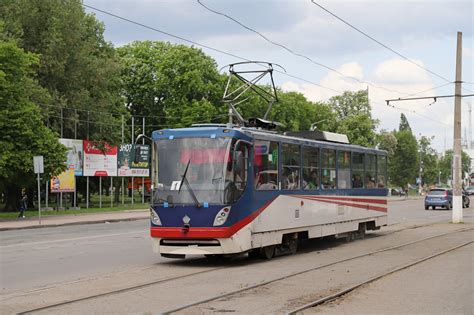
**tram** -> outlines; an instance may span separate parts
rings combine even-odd
[[[262,62],[241,62],[229,65],[229,76],[222,101],[229,105],[229,124],[194,125],[188,128],[158,130],[152,133],[152,173],[151,226],[150,231],[155,251],[168,258],[183,258],[187,255],[236,255],[248,252],[252,256],[261,256],[268,259],[279,253],[296,253],[298,240],[332,235],[350,239],[357,235],[363,236],[367,230],[375,230],[387,224],[387,152],[349,144],[347,136],[319,131],[276,133],[278,123],[267,120],[273,105],[278,99],[272,75],[274,64],[268,63],[267,69],[261,70]],[[270,104],[263,118],[244,119],[234,107],[247,99],[242,96],[251,89]],[[255,84],[268,73],[274,93]],[[236,69],[250,64],[257,64],[258,70]],[[240,81],[240,85],[230,82],[234,78]],[[252,79],[245,78],[247,74],[255,75]]]
[[[295,252],[299,239],[316,238],[332,235],[350,238],[381,227],[387,224],[387,152],[348,144],[346,136],[323,132],[312,132],[280,134],[256,128],[236,127],[229,128],[225,125],[201,125],[188,128],[153,131],[154,155],[153,164],[157,165],[156,185],[151,208],[151,234],[155,251],[165,257],[183,258],[187,255],[227,255],[245,253],[271,258],[278,252]]]

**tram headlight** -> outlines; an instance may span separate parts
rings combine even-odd
[[[152,209],[154,208],[150,208],[150,216],[151,222],[155,225],[161,226],[162,224],[160,219],[156,212]]]
[[[225,207],[219,211],[216,216],[214,221],[213,226],[219,226],[223,225],[226,221],[230,213],[230,208],[232,207]]]

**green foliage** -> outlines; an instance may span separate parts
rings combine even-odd
[[[49,91],[50,98],[34,99],[42,110],[49,126],[59,133],[61,121],[61,107],[63,107],[63,123],[64,137],[74,137],[74,129],[77,124],[78,138],[88,138],[115,142],[120,134],[120,125],[121,115],[127,113],[119,96],[119,65],[113,47],[103,39],[104,26],[92,14],[86,14],[79,0],[64,1],[60,0],[4,0],[0,9],[0,13],[4,19],[4,31],[6,36],[15,40],[22,49],[39,55],[39,64],[36,70],[39,84]],[[96,111],[113,112],[113,114],[103,114]],[[77,112],[69,108],[79,108]],[[87,120],[92,122],[87,125]]]
[[[224,78],[220,76],[217,70],[215,61],[200,50],[196,48],[162,42],[138,41],[131,44],[118,48],[122,69],[121,75],[122,81],[122,92],[132,115],[147,116],[160,116],[147,118],[156,129],[171,127],[183,127],[195,122],[206,122],[213,121],[220,114],[226,113],[226,109],[219,104],[222,94],[224,83]]]
[[[442,182],[446,182],[450,179],[452,179],[453,155],[453,150],[447,150],[444,155],[439,161],[439,171],[441,171],[441,180]],[[462,170],[463,176],[462,174],[463,177],[465,173],[469,173],[469,172],[471,165],[471,160],[469,156],[466,152],[462,151]]]
[[[40,93],[46,97],[47,92],[39,87],[37,83],[33,78],[33,72],[32,67],[38,64],[38,56],[24,51],[16,46],[14,42],[0,42],[0,104],[3,104],[0,108],[0,146],[0,184],[2,190],[10,186],[16,187],[25,186],[33,182],[35,178],[33,171],[33,155],[44,155],[45,173],[55,175],[65,169],[65,158],[66,148],[58,142],[57,136],[49,129],[43,123],[39,107],[33,103],[32,99]],[[14,204],[10,202],[7,207],[14,208]]]
[[[411,133],[412,131],[408,121],[405,115],[405,114],[402,113],[400,117],[399,131],[406,130],[407,130]]]
[[[285,124],[284,131],[293,131],[310,130],[311,125],[318,122],[317,127],[329,126],[334,120],[334,115],[328,105],[321,103],[313,103],[307,100],[302,94],[294,92],[279,92],[279,102],[274,105],[271,114],[272,120]]]
[[[436,151],[431,147],[431,142],[433,139],[433,137],[429,137],[423,136],[419,141],[420,159],[421,157],[422,169],[423,169],[422,174],[423,184],[431,185],[438,183],[438,160]]]
[[[388,169],[389,173],[389,177],[392,183],[398,186],[406,186],[407,183],[414,183],[417,176],[418,176],[419,166],[418,147],[416,139],[409,130],[403,130],[394,133],[397,143],[393,156],[389,160],[389,165]]]
[[[334,130],[330,130],[338,133],[347,134],[350,143],[370,147],[376,146],[376,135],[375,130],[378,124],[377,120],[372,119],[371,112],[371,107],[368,98],[368,92],[364,90],[353,92],[347,91],[340,95],[331,98],[328,103],[332,108],[336,115],[336,122]]]
[[[384,150],[388,152],[389,159],[390,158],[394,155],[397,145],[397,139],[395,136],[394,132],[389,132],[385,130],[381,130],[381,131],[376,137],[377,144],[379,149]]]

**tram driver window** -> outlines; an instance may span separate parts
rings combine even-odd
[[[282,144],[282,189],[289,190],[296,190],[300,188],[300,147],[297,145],[286,144]]]
[[[260,190],[278,190],[278,143],[276,142],[257,140],[254,145],[254,181],[255,189]]]
[[[362,153],[353,152],[352,155],[352,187],[355,188],[363,188],[364,186],[364,154]]]

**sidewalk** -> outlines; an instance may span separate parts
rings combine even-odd
[[[89,224],[111,222],[128,221],[145,219],[149,219],[150,213],[148,209],[141,209],[139,210],[132,210],[98,213],[94,213],[71,215],[63,215],[53,216],[55,215],[42,216],[40,225],[37,217],[22,219],[16,219],[0,221],[0,231],[21,229],[25,229],[47,227],[52,227],[68,225]]]

